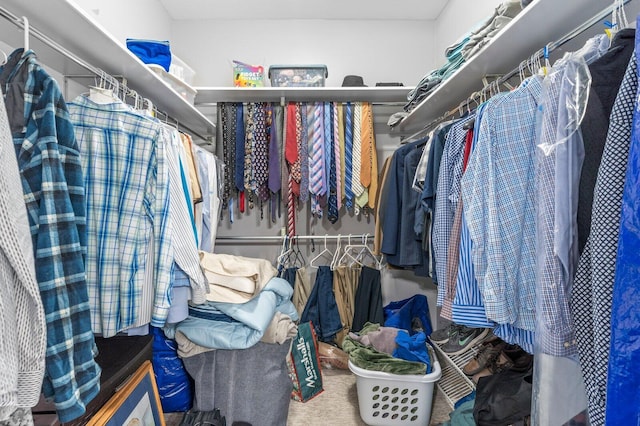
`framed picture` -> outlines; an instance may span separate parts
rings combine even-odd
[[[165,423],[152,365],[150,361],[145,361],[131,377],[96,414],[89,422],[87,426],[165,426]]]

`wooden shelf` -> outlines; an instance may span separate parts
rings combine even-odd
[[[17,16],[26,16],[32,26],[92,66],[100,68],[111,75],[126,78],[129,87],[135,90],[142,96],[149,98],[158,109],[168,114],[196,136],[208,138],[215,134],[215,125],[198,110],[174,90],[98,23],[90,15],[71,0],[3,0],[1,6]],[[35,38],[31,37],[30,46],[43,64],[67,76],[89,74],[86,69]],[[18,47],[23,45],[23,31],[15,26],[6,22],[0,25],[0,40],[12,46]]]
[[[330,101],[340,102],[355,101],[378,103],[396,103],[404,105],[407,100],[407,94],[413,87],[307,87],[265,87],[251,88],[237,87],[196,87],[197,93],[195,103],[198,106],[212,105],[218,102],[276,102],[287,101],[297,102]]]
[[[439,86],[410,113],[402,122],[392,129],[393,134],[408,134],[419,130],[448,111],[456,107],[472,93],[479,90],[483,87],[482,77],[487,75],[504,74],[517,67],[520,62],[524,60],[549,43],[559,39],[604,10],[611,8],[612,2],[608,0],[534,0],[478,53],[460,67],[452,76]]]

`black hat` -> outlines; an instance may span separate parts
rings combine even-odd
[[[342,87],[368,87],[364,84],[362,76],[351,75],[346,75],[343,80]]]

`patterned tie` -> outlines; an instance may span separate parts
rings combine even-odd
[[[235,156],[235,184],[237,191],[241,192],[244,191],[244,148],[245,136],[243,103],[236,103],[236,133]]]
[[[345,108],[345,149],[344,153],[345,163],[345,204],[347,209],[350,210],[353,208],[354,195],[352,187],[352,166],[353,150],[353,108],[352,104],[348,102]]]
[[[342,202],[342,183],[341,163],[343,162],[341,158],[340,139],[340,129],[342,109],[342,104],[334,103],[332,111],[333,111],[333,126],[334,160],[333,160],[335,169],[336,179],[336,188],[337,210],[340,210]]]
[[[331,132],[329,133],[330,137],[328,137],[330,149],[329,152],[329,183],[328,206],[328,219],[333,224],[337,222],[339,215],[337,189],[337,173],[336,160],[335,139],[337,127],[336,113],[337,109],[335,103],[334,103],[329,106],[330,114],[330,118]]]
[[[370,133],[370,139],[371,171],[371,178],[369,188],[369,197],[368,206],[373,210],[376,206],[376,201],[378,190],[378,171],[377,150],[375,138],[374,127],[373,113],[370,105],[369,123]]]
[[[230,196],[230,170],[228,162],[229,156],[229,132],[230,130],[228,121],[227,106],[226,102],[219,105],[219,119],[222,125],[222,139],[223,155],[222,161],[225,166],[225,171],[223,183],[222,210],[221,215],[228,207],[228,203]]]
[[[268,180],[269,169],[268,156],[268,141],[267,124],[266,103],[256,103],[254,111],[254,138],[255,144],[253,152],[253,160],[255,187],[255,192],[258,199],[262,202],[267,201],[269,197]]]
[[[313,194],[311,207],[312,213],[318,217],[322,217],[322,209],[320,205],[320,198],[326,191],[322,182],[326,180],[325,173],[324,138],[324,113],[322,104],[318,103],[313,106],[312,139],[312,155],[310,163],[310,192]]]
[[[253,207],[252,186],[253,178],[252,159],[252,155],[254,144],[254,110],[255,104],[249,103],[247,106],[247,117],[245,141],[245,157],[244,180],[245,195],[248,200],[250,209]]]
[[[333,149],[331,134],[333,130],[332,122],[331,103],[325,102],[323,106],[324,110],[323,124],[324,128],[323,134],[324,144],[324,152],[325,164],[324,169],[325,173],[325,177],[323,181],[323,194],[328,195],[330,190],[329,185],[329,173],[331,160],[331,156],[330,154]]]
[[[287,203],[287,235],[291,238],[296,235],[295,224],[295,199],[293,191],[293,177],[289,174],[288,180]]]
[[[306,104],[300,104],[300,118],[301,122],[300,147],[300,168],[301,172],[299,201],[302,203],[306,203],[309,199],[309,156],[308,152],[309,148],[308,143],[309,138],[308,119],[307,113],[308,108]]]
[[[298,155],[297,155],[296,160],[292,165],[292,175],[294,179],[293,186],[294,193],[298,198],[300,195],[300,183],[302,178],[301,163],[302,162],[300,154],[302,141],[302,130],[301,107],[299,102],[295,106],[294,118],[295,128],[295,143]]]

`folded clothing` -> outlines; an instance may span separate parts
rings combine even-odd
[[[277,275],[277,271],[268,260],[223,254],[214,254],[200,251],[200,264],[204,271],[209,284],[209,292],[206,296],[207,300],[215,302],[242,303],[249,301],[259,293],[271,279]]]

